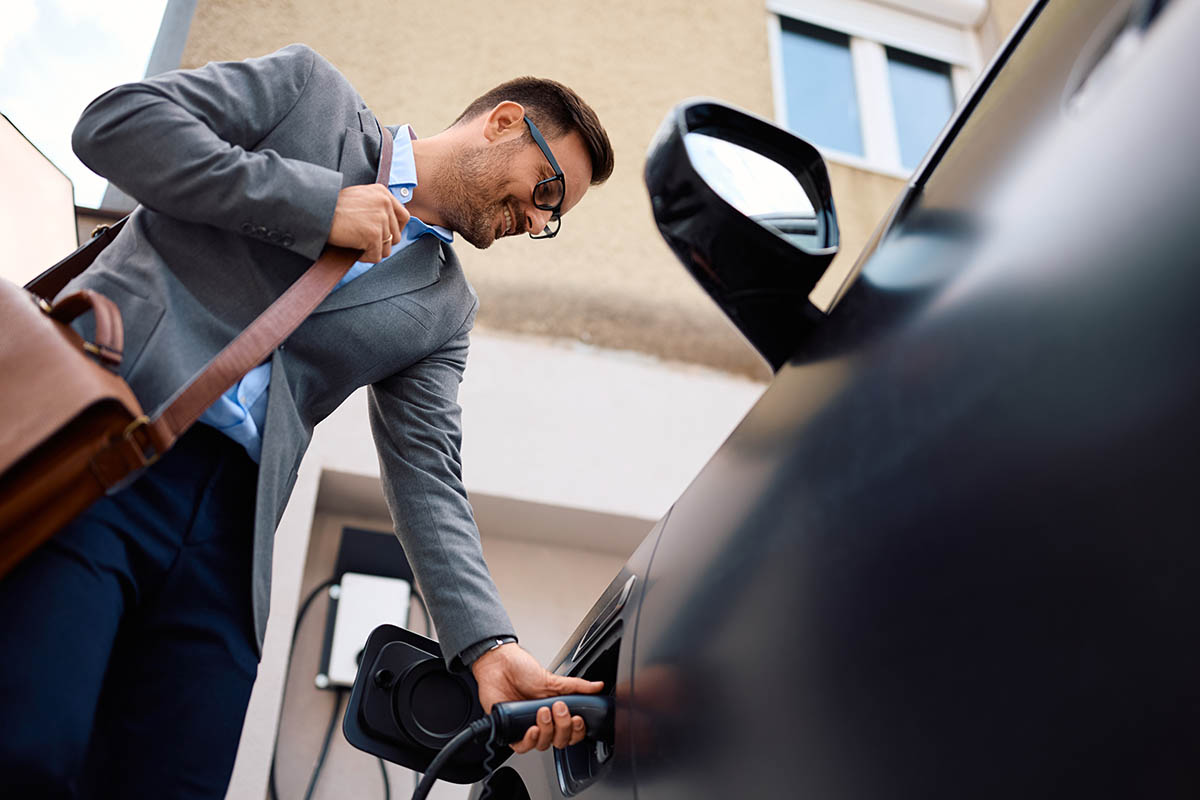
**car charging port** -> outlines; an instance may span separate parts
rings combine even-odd
[[[614,752],[614,726],[610,726],[594,738],[590,729],[588,736],[580,743],[555,752],[555,760],[561,788],[564,795],[570,796],[578,793],[597,780],[610,763]],[[571,675],[605,683],[602,694],[614,697],[617,678],[621,639],[621,626],[619,622],[599,640],[571,671]]]

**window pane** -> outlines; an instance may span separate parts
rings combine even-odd
[[[918,165],[953,111],[955,102],[949,65],[899,50],[887,48],[889,76],[903,168],[912,169]]]
[[[783,64],[788,128],[816,145],[863,156],[863,144],[848,36],[786,18],[781,18],[781,52]]]

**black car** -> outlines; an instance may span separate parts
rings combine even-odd
[[[826,311],[813,307],[808,295],[837,249],[837,224],[823,163],[813,148],[764,121],[707,100],[685,102],[668,118],[651,148],[645,174],[659,228],[676,254],[778,373],[766,393],[629,560],[554,660],[554,671],[604,680],[616,706],[612,731],[567,749],[511,757],[471,793],[501,800],[818,797],[1200,797],[1200,311],[1200,0],[1053,0],[1035,3],[946,128]],[[756,169],[754,152],[793,175],[812,208],[783,197]],[[741,159],[720,157],[727,144],[752,153]]]

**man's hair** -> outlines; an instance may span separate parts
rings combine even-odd
[[[525,112],[546,138],[556,138],[566,135],[573,130],[579,132],[589,153],[592,169],[591,185],[598,185],[610,178],[614,165],[614,156],[610,141],[594,110],[571,89],[553,80],[530,77],[520,77],[497,86],[472,102],[455,121],[454,125],[489,112],[502,101],[515,101],[525,107]]]

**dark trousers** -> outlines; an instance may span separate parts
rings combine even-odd
[[[258,661],[251,610],[251,548],[257,467],[240,446],[209,427],[197,424],[172,450],[128,488],[99,502],[0,581],[0,797],[224,798]]]

